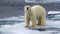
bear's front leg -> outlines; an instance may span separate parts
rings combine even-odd
[[[36,25],[36,21],[33,15],[32,20],[32,27],[35,27]]]
[[[29,18],[29,16],[25,16],[25,27],[29,27],[30,16]]]

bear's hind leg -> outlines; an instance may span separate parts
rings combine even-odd
[[[41,23],[41,18],[39,18],[38,21],[37,25],[40,25]]]
[[[46,17],[47,16],[43,15],[41,17],[41,26],[46,26]]]

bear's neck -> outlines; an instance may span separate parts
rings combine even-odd
[[[30,17],[32,14],[31,10],[27,10],[29,11],[27,12]]]

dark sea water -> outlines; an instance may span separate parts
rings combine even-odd
[[[25,14],[24,13],[24,6],[27,5],[36,5],[37,3],[21,3],[19,4],[15,4],[17,5],[11,4],[13,5],[7,4],[0,4],[0,18],[10,17],[13,16],[17,16]],[[48,3],[50,4],[46,3],[47,4],[42,3],[38,3],[40,5],[41,5],[45,8],[47,12],[50,11],[60,11],[60,3]]]
[[[18,16],[23,14],[24,12],[23,13],[23,8],[22,7],[24,6],[0,6],[0,18],[9,17],[14,16]]]

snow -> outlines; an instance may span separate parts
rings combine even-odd
[[[56,14],[60,13],[60,11],[49,11],[48,14]]]
[[[49,16],[47,17],[54,17],[49,19],[60,20],[60,11],[49,11],[48,14]]]
[[[56,14],[60,13],[60,11],[49,11],[48,14]]]
[[[23,16],[18,16],[20,17],[11,16],[13,17],[4,18],[0,18],[0,21],[7,20],[11,20],[22,21],[24,20]],[[21,18],[22,18],[22,19],[21,20]]]
[[[0,32],[3,34],[60,34],[60,31],[57,30],[60,30],[60,21],[55,21],[46,19],[46,25],[47,23],[46,28],[52,28],[50,30],[48,29],[45,31],[34,30],[26,28],[24,26],[25,23],[24,22],[24,16],[20,16],[18,17],[12,17],[1,19],[2,20],[14,20],[23,21],[23,22],[18,23],[14,23],[14,25],[1,25]],[[57,29],[56,30],[56,28],[57,28]]]

